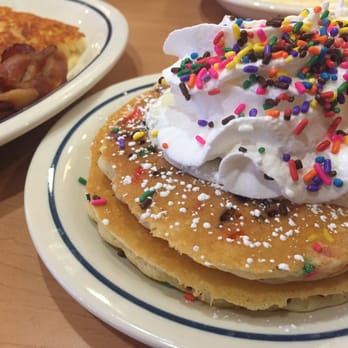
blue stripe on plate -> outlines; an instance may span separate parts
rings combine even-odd
[[[102,17],[105,22],[107,29],[107,33],[106,37],[105,42],[99,53],[94,58],[81,72],[75,76],[74,76],[72,80],[82,73],[85,70],[92,64],[93,64],[96,59],[103,53],[105,49],[108,45],[110,41],[110,39],[112,35],[112,26],[109,19],[102,11],[95,7],[81,0],[65,0],[65,1],[77,3],[89,8],[90,9],[95,12],[101,17]]]
[[[141,91],[149,88],[154,85],[152,83],[127,90],[108,99],[96,106],[83,116],[69,131],[64,138],[57,150],[52,161],[51,168],[54,174],[52,184],[48,189],[48,195],[50,211],[57,230],[66,246],[84,268],[92,275],[110,289],[130,302],[140,307],[145,310],[167,319],[186,326],[215,334],[245,339],[266,341],[285,342],[306,341],[319,340],[343,336],[348,334],[348,328],[337,330],[316,333],[296,334],[292,335],[282,334],[266,334],[240,331],[208,325],[175,315],[143,301],[115,284],[98,271],[84,258],[76,247],[69,238],[69,231],[65,230],[61,220],[56,206],[55,197],[55,169],[58,165],[63,150],[69,140],[77,129],[92,116],[97,111],[106,105],[128,94]]]

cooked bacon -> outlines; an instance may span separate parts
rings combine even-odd
[[[35,88],[26,88],[24,89],[18,88],[7,91],[7,92],[0,94],[0,103],[6,103],[11,105],[11,106],[14,110],[18,110],[26,106],[36,100],[39,96],[39,94]],[[9,110],[9,107],[7,107],[7,110]]]
[[[66,81],[68,71],[67,60],[65,56],[54,46],[49,46],[37,53],[30,45],[22,45],[17,44],[10,47],[4,51],[1,57],[0,70],[0,120],[22,109],[35,101],[51,92],[64,82]]]
[[[27,88],[25,89],[12,89],[6,92],[0,94],[0,119],[6,117],[19,110],[20,110],[33,102],[38,99],[39,95],[36,89],[32,88]]]
[[[25,73],[32,60],[32,54],[16,54],[3,61],[1,65],[4,69],[2,72],[3,73],[1,77],[8,80],[11,83],[15,83],[22,80],[23,76]]]
[[[9,47],[4,50],[1,56],[1,62],[3,62],[10,57],[14,55],[21,54],[35,53],[35,49],[32,46],[24,44],[15,44]]]

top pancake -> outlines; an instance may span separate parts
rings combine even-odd
[[[178,288],[211,305],[227,307],[236,306],[246,308],[250,310],[266,310],[285,309],[291,311],[309,311],[346,302],[348,298],[348,280],[347,273],[332,278],[310,282],[295,282],[279,284],[267,284],[256,281],[243,279],[232,274],[206,267],[195,262],[186,255],[180,255],[162,239],[153,237],[146,228],[139,224],[134,215],[130,213],[128,207],[115,197],[109,180],[99,169],[97,163],[99,155],[99,141],[106,136],[102,131],[97,134],[90,151],[90,167],[86,189],[90,197],[101,197],[106,200],[106,204],[98,205],[87,204],[89,216],[97,223],[99,233],[104,240],[116,247],[122,249],[127,258],[145,274],[152,278]]]
[[[79,28],[59,21],[38,16],[34,14],[22,12],[17,12],[8,7],[0,7],[0,55],[6,48],[16,44],[27,44],[33,46],[38,52],[50,45],[54,45],[58,47],[60,51],[64,53],[68,60],[68,65],[70,70],[77,62],[85,47],[85,35],[79,31]]]
[[[117,197],[127,204],[130,210],[154,236],[167,240],[170,246],[182,254],[186,254],[199,264],[232,273],[243,278],[274,282],[315,280],[330,277],[345,271],[348,263],[348,209],[329,205],[319,204],[294,205],[287,201],[265,200],[251,200],[225,192],[220,188],[186,174],[167,163],[160,152],[151,145],[143,117],[143,111],[153,99],[159,97],[160,91],[155,88],[149,95],[138,98],[137,102],[120,110],[110,118],[101,131],[104,135],[101,147],[100,167],[113,181],[113,188]]]

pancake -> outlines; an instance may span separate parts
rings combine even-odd
[[[67,57],[69,70],[75,66],[85,48],[85,35],[79,31],[77,27],[52,19],[41,17],[31,13],[21,12],[15,11],[8,7],[0,6],[0,55],[7,48],[15,44],[26,44],[32,46],[36,51],[40,51],[51,45],[55,45]]]
[[[171,248],[208,268],[215,268],[248,279],[275,283],[294,281],[312,281],[334,276],[346,271],[348,260],[348,236],[347,232],[348,212],[347,208],[324,204],[312,204],[296,205],[284,200],[252,200],[225,192],[219,187],[195,178],[178,170],[166,162],[161,151],[154,148],[148,138],[143,112],[161,93],[155,88],[150,94],[133,102],[132,106],[128,105],[111,117],[102,130],[104,135],[100,150],[99,166],[112,182],[115,195],[128,206],[131,212],[149,231],[154,236],[166,240]]]
[[[128,125],[132,118],[133,125],[138,124],[141,115],[139,111],[130,115],[131,110],[140,110],[144,103],[159,95],[158,88],[133,100],[111,116],[104,126],[98,133],[91,146],[91,164],[86,189],[92,200],[100,197],[106,200],[106,204],[100,205],[92,205],[90,201],[87,205],[89,214],[93,220],[97,222],[98,230],[104,240],[114,246],[123,250],[127,258],[146,275],[158,281],[169,283],[173,286],[181,290],[192,294],[199,299],[212,305],[224,306],[241,307],[251,310],[265,310],[284,309],[292,311],[307,311],[346,302],[348,293],[348,276],[344,274],[324,280],[309,282],[294,282],[283,284],[267,284],[260,282],[241,278],[226,272],[202,265],[186,255],[180,254],[168,245],[167,241],[162,238],[153,237],[149,230],[139,223],[134,214],[129,210],[128,206],[115,197],[110,180],[99,168],[98,164],[101,148],[105,156],[110,142],[116,143],[114,139],[117,132],[116,126]],[[123,163],[129,167],[129,173],[133,173],[133,165],[128,161]],[[137,177],[140,184],[142,172],[137,172],[133,178]],[[154,160],[152,156],[159,157],[158,153],[144,155]],[[122,167],[122,159],[118,164],[117,171]],[[224,244],[232,245],[224,240],[220,242]],[[155,194],[152,199],[157,203]],[[110,137],[110,131],[115,133]],[[129,196],[133,192],[128,190]],[[126,175],[124,181],[128,180]]]

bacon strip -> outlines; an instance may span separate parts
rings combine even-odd
[[[53,45],[47,47],[40,52],[36,52],[31,46],[22,44],[16,44],[6,49],[1,56],[0,71],[0,120],[1,120],[22,109],[51,92],[66,81],[68,71],[67,58]]]

